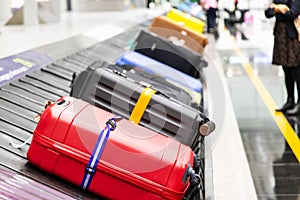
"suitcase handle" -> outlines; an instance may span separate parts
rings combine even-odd
[[[190,183],[193,185],[198,185],[200,184],[200,180],[201,180],[200,176],[197,174],[196,173],[190,166],[188,169],[188,175],[190,178]]]
[[[199,185],[201,179],[199,175],[197,174],[196,173],[194,169],[189,165],[186,170],[185,173],[185,174],[182,180],[183,183],[187,181],[188,177],[191,179],[189,180],[192,185]]]

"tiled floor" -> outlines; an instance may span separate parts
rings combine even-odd
[[[268,42],[272,36],[272,25],[267,29],[258,29],[257,22],[261,27],[263,20],[257,20],[255,26],[252,30],[252,35],[246,40],[242,37],[238,37],[242,33],[235,33],[233,37],[228,34],[221,35],[220,39],[218,52],[221,58],[224,71],[226,77],[240,130],[254,183],[258,199],[263,200],[296,200],[300,199],[300,165],[275,122],[270,112],[244,69],[242,63],[246,61],[251,66],[262,82],[278,106],[282,104],[286,97],[283,81],[282,71],[280,67],[271,65],[271,56],[272,42]],[[295,117],[289,117],[288,119],[295,131],[299,137],[300,121],[300,116]],[[226,41],[226,36],[228,40],[234,40],[235,47],[223,48],[222,42]],[[237,55],[234,48],[241,50],[243,57]],[[249,27],[242,26],[241,30],[249,30]],[[257,14],[256,19],[262,17]]]

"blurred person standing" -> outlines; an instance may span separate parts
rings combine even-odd
[[[276,109],[276,111],[285,112],[289,115],[293,115],[300,114],[300,44],[298,40],[298,34],[294,24],[294,20],[300,12],[300,0],[274,0],[272,4],[265,10],[265,15],[268,19],[275,16],[276,19],[273,32],[274,38],[273,54],[272,59],[272,64],[281,65],[284,72],[285,78],[285,85],[287,93],[287,100],[281,108]],[[298,94],[298,100],[295,104],[295,85],[296,83]]]
[[[216,0],[201,0],[201,6],[205,9],[206,13],[207,21],[207,32],[210,33],[215,33],[217,29],[216,24],[217,15],[218,5],[218,1]]]
[[[238,0],[234,0],[234,13],[237,9],[238,11]]]

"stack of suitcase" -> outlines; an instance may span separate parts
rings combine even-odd
[[[178,96],[173,97],[167,96],[165,92],[153,87],[148,82],[140,82],[130,78],[125,74],[118,71],[114,70],[109,66],[105,68],[105,64],[101,63],[98,65],[96,64],[87,70],[77,76],[73,84],[71,96],[82,99],[92,104],[114,113],[114,114],[122,116],[144,126],[152,129],[166,135],[176,138],[181,142],[192,147],[196,146],[200,135],[207,135],[207,133],[201,131],[201,125],[207,126],[208,119],[198,110],[177,100]],[[137,120],[133,119],[135,114],[134,110],[138,108],[138,104],[141,98],[144,98],[141,106],[145,106],[137,111],[142,116]]]
[[[173,8],[167,13],[167,17],[172,19],[183,24],[184,26],[188,27],[197,32],[201,34],[204,32],[205,23],[201,19],[194,17],[187,13],[181,11],[177,9]]]
[[[176,6],[175,8],[186,13],[191,14],[191,15],[204,21],[206,19],[205,12],[201,5],[200,5],[196,2],[184,1]]]
[[[121,56],[116,62],[117,65],[121,66],[135,66],[135,69],[138,69],[139,71],[144,70],[146,73],[158,76],[164,78],[166,82],[171,83],[177,87],[178,85],[188,93],[192,99],[193,106],[200,107],[203,88],[202,83],[197,79],[175,69],[156,60],[134,51],[128,51]]]
[[[182,45],[183,45],[198,53],[202,54],[204,49],[208,43],[208,41],[207,37],[179,23],[172,19],[165,16],[159,16],[155,18],[154,18],[149,28],[150,31],[160,36],[174,41],[175,40],[178,44],[182,43]]]
[[[128,52],[128,48],[119,48],[124,44],[129,44],[120,39],[119,45],[114,45],[109,41],[89,48],[76,54],[83,57],[91,57],[88,63],[89,67],[73,76],[70,96],[62,97],[55,102],[49,102],[41,114],[27,155],[30,162],[44,170],[54,174],[84,189],[107,199],[203,199],[203,194],[199,194],[198,190],[203,188],[203,171],[200,157],[203,152],[203,138],[214,130],[214,124],[201,111],[203,88],[200,78],[202,68],[207,66],[207,62],[196,48],[177,46],[168,40],[142,29],[134,41],[134,48]],[[188,32],[190,37],[195,33]],[[204,39],[203,46],[207,44]],[[109,52],[110,47],[114,53]]]

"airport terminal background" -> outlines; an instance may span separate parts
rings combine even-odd
[[[239,0],[238,9],[249,9],[249,17],[247,21],[230,26],[224,23],[224,19],[228,18],[228,13],[224,11],[225,8],[232,10],[234,2],[229,0],[219,0],[218,23],[219,37],[206,33],[209,43],[203,53],[210,65],[204,69],[206,84],[206,111],[217,126],[215,132],[205,138],[205,199],[228,200],[256,199],[263,200],[300,200],[300,168],[299,164],[300,154],[299,130],[300,122],[300,116],[286,117],[280,113],[275,113],[275,108],[281,105],[286,98],[283,73],[280,66],[271,65],[273,42],[273,33],[274,19],[265,19],[264,10],[270,2],[265,0]],[[84,1],[71,1],[73,10],[67,11],[67,2],[58,0],[60,12],[53,12],[47,23],[30,26],[12,24],[6,25],[7,21],[13,17],[7,15],[2,18],[4,11],[1,7],[8,1],[12,7],[20,8],[24,2],[15,0],[9,1],[1,0],[0,5],[0,59],[70,38],[81,34],[100,41],[120,32],[140,20],[153,18],[166,12],[171,6],[163,1],[156,1],[152,8],[146,8],[146,2],[138,0],[132,1],[115,0],[114,4],[110,1],[107,8],[95,7],[84,7]],[[169,1],[173,6],[183,1]],[[1,142],[1,152],[5,152]],[[4,134],[0,125],[0,134]],[[7,167],[0,161],[1,167]]]

